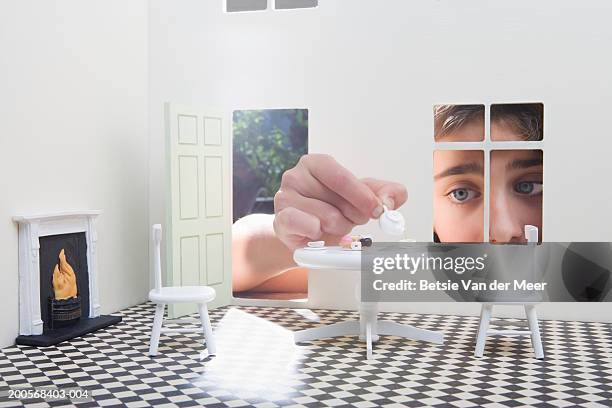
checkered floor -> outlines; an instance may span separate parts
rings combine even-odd
[[[11,347],[0,351],[0,388],[29,386],[84,387],[91,391],[95,401],[83,403],[78,406],[230,406],[304,406],[308,407],[331,406],[375,407],[380,406],[516,407],[521,406],[554,407],[577,406],[612,407],[612,324],[548,321],[542,323],[546,357],[542,362],[533,358],[528,338],[493,338],[488,341],[484,359],[472,358],[478,318],[449,316],[385,313],[384,318],[424,328],[442,330],[447,336],[446,344],[441,346],[384,336],[375,346],[375,360],[365,361],[365,345],[352,337],[341,337],[299,345],[293,344],[291,331],[358,317],[355,312],[245,307],[224,308],[211,312],[218,343],[218,356],[201,360],[202,336],[195,334],[162,334],[159,356],[151,359],[147,354],[153,308],[149,303],[123,310],[123,323],[50,348]],[[44,402],[35,400],[17,402],[0,398],[0,406],[55,406],[70,405],[69,401]]]

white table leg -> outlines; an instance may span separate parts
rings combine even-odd
[[[369,361],[373,358],[372,343],[372,326],[370,322],[369,322],[367,323],[366,324],[366,346],[367,350],[366,353],[366,357]]]
[[[535,305],[525,305],[525,311],[531,333],[531,339],[536,359],[544,359],[544,353],[542,344],[541,339],[539,326],[537,318],[537,314],[535,309]]]
[[[294,333],[294,338],[295,342],[303,342],[338,336],[354,336],[360,334],[360,322],[356,320],[352,321],[341,322],[324,326],[298,331]]]
[[[374,302],[361,302],[359,306],[360,322],[360,340],[365,341],[366,339],[366,328],[368,324],[370,325],[371,335],[372,342],[377,342],[379,338],[377,326],[378,303]]]
[[[389,321],[380,321],[378,324],[378,333],[381,335],[388,335],[401,337],[414,340],[426,341],[438,344],[444,344],[444,333],[421,329],[409,325],[405,325]]]

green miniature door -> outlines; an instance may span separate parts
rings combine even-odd
[[[221,112],[211,109],[167,103],[165,107],[166,141],[167,162],[169,167],[168,220],[166,230],[167,259],[166,286],[189,286],[206,285],[214,288],[217,292],[216,299],[209,304],[210,309],[229,304],[231,299],[231,219],[230,148],[230,120]],[[196,306],[192,304],[169,305],[169,316],[174,318],[197,312]]]

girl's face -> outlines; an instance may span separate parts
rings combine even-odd
[[[495,150],[491,152],[490,185],[490,218],[489,241],[495,243],[524,242],[524,225],[535,225],[542,236],[542,201],[543,181],[542,150]],[[482,151],[449,151],[439,150],[434,152],[434,230],[441,242],[483,242],[484,192],[484,156]],[[491,133],[505,132],[507,135],[510,130],[498,124],[492,123]],[[450,134],[444,137],[444,141],[466,141],[459,135]],[[521,140],[518,135],[511,140]]]

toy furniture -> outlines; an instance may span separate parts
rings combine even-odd
[[[199,332],[203,329],[208,355],[214,355],[216,351],[214,338],[207,307],[207,303],[215,299],[216,292],[212,287],[202,286],[163,287],[161,277],[161,248],[162,229],[160,224],[155,224],[152,228],[152,236],[154,244],[154,258],[155,288],[150,291],[149,296],[150,301],[156,304],[156,310],[151,335],[149,353],[152,356],[157,355],[158,346],[161,333],[173,333]],[[196,303],[198,307],[202,328],[180,328],[172,329],[163,327],[164,312],[166,304],[175,304],[177,303]]]
[[[360,302],[359,311],[359,320],[346,321],[319,327],[294,332],[294,341],[299,342],[305,342],[324,338],[340,336],[359,336],[359,340],[366,341],[367,359],[372,359],[372,343],[377,341],[380,335],[389,335],[403,337],[409,339],[427,341],[442,345],[444,341],[444,333],[420,329],[407,325],[401,324],[390,321],[378,321],[378,302]],[[345,250],[338,247],[329,247],[327,248],[304,248],[294,251],[294,260],[298,265],[311,269],[341,269],[350,270],[360,273],[361,269],[361,251]],[[356,297],[360,300],[360,285],[356,285]]]
[[[481,311],[479,328],[474,355],[476,357],[482,357],[484,352],[486,337],[495,335],[502,336],[513,336],[530,335],[532,344],[537,359],[544,359],[544,353],[540,334],[538,321],[535,307],[538,302],[487,302],[482,304]],[[491,321],[493,306],[502,304],[509,305],[523,306],[526,314],[529,330],[495,330],[489,328]],[[538,230],[536,226],[525,225],[525,236],[529,245],[537,245],[538,239]],[[502,326],[508,324],[501,322],[495,322],[495,326]]]

